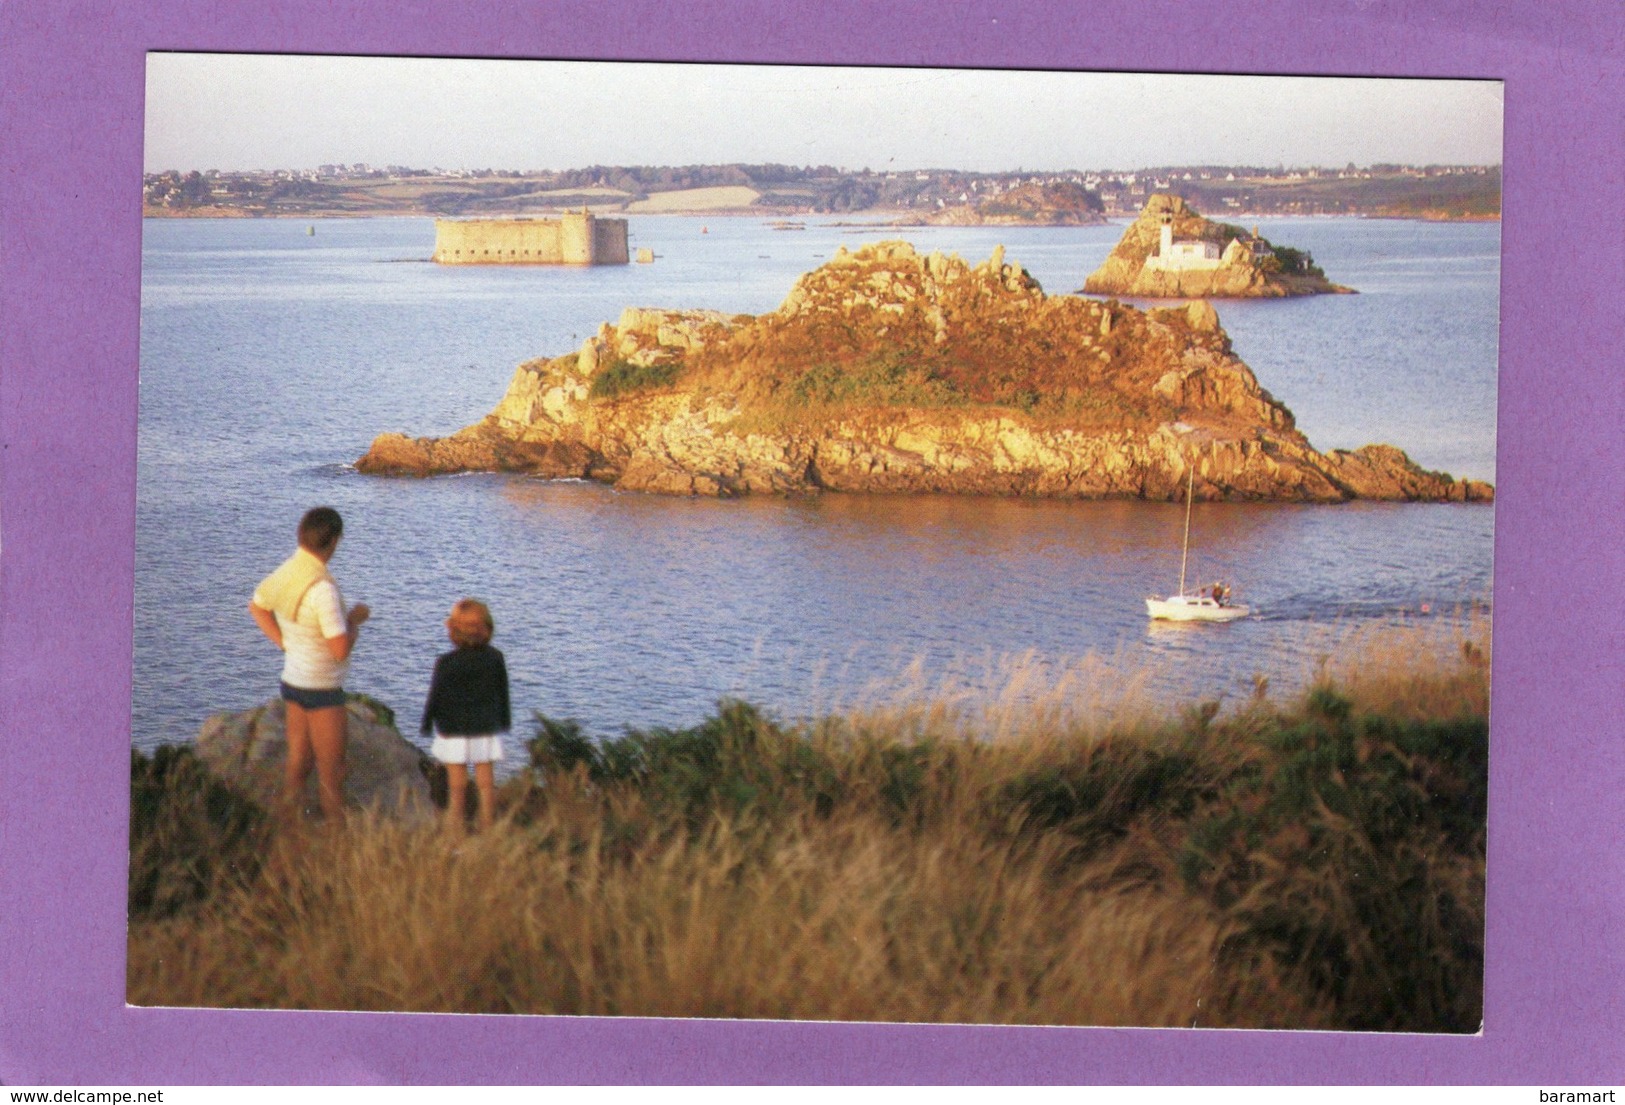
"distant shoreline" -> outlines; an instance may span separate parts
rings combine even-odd
[[[740,164],[671,167],[601,166],[574,170],[453,172],[390,167],[327,165],[316,171],[168,171],[144,174],[141,202],[154,217],[545,217],[586,210],[607,218],[667,214],[714,217],[879,219],[931,225],[1081,225],[1119,217],[1134,218],[1152,193],[1175,193],[1199,210],[1227,219],[1306,215],[1481,219],[1499,217],[1502,203],[1500,166],[1372,166],[1366,169],[1169,166],[1132,171],[974,172],[951,169],[898,172]]]
[[[450,216],[408,209],[359,212],[327,209],[307,211],[251,211],[240,208],[215,206],[180,210],[143,206],[142,219],[170,220],[275,220],[288,221],[328,219],[436,218],[555,218],[564,211],[527,211],[521,214],[483,214],[475,216]],[[899,212],[897,218],[886,218],[883,212],[874,212],[875,220],[826,222],[817,224],[832,228],[890,230],[956,226],[1021,227],[1066,229],[1086,225],[1119,225],[1133,221],[1133,215],[1109,215],[1102,223],[1084,224],[1045,221],[965,223],[957,224],[935,223]],[[1352,219],[1452,223],[1501,223],[1500,213],[1455,215],[1426,212],[1411,214],[1381,213],[1306,214],[1226,211],[1225,218],[1242,220],[1319,219]],[[601,216],[647,219],[672,218],[758,219],[765,221],[827,219],[830,215],[787,210],[701,209],[629,213],[617,207],[594,211]]]

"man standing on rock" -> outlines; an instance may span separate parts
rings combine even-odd
[[[308,510],[298,526],[298,550],[258,586],[249,604],[249,612],[265,636],[285,654],[280,691],[286,707],[287,764],[282,795],[283,814],[291,818],[298,810],[312,766],[317,770],[321,807],[329,825],[343,824],[345,761],[347,730],[343,682],[350,653],[371,610],[363,603],[347,610],[328,566],[343,533],[342,517],[329,506]]]

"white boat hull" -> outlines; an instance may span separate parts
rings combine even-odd
[[[1220,604],[1210,597],[1201,595],[1173,595],[1164,599],[1146,598],[1147,613],[1153,619],[1179,621],[1196,621],[1227,622],[1246,617],[1250,612],[1249,608],[1240,605]]]

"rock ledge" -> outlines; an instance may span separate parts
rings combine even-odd
[[[359,695],[349,700],[346,796],[349,805],[359,808],[377,808],[392,815],[416,819],[433,813],[429,783],[431,760],[399,733],[387,708]],[[279,698],[251,709],[214,715],[205,721],[196,742],[196,754],[207,770],[221,782],[267,810],[274,809],[279,799],[286,756],[285,705]],[[316,809],[314,770],[307,785],[306,812]]]

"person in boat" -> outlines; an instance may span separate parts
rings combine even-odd
[[[296,552],[257,587],[249,604],[250,615],[263,633],[285,656],[279,688],[286,708],[287,758],[281,800],[283,817],[290,817],[297,811],[312,767],[317,771],[321,809],[329,825],[343,824],[347,726],[343,680],[362,624],[369,618],[369,607],[359,603],[347,609],[328,567],[343,533],[341,516],[329,506],[307,510],[298,527]]]
[[[1223,606],[1227,605],[1230,592],[1230,588],[1222,582],[1215,582],[1212,586],[1210,593],[1216,604]]]

